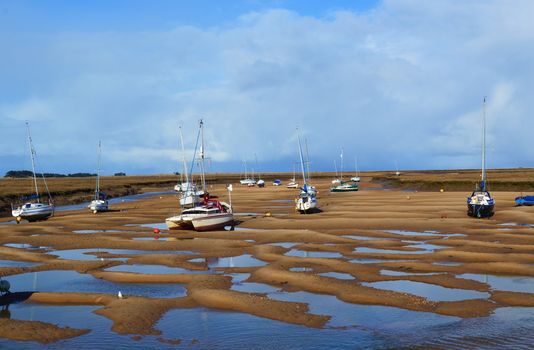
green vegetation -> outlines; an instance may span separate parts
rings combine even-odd
[[[48,173],[36,173],[37,177],[43,177],[43,176],[47,178],[58,177],[95,177],[96,175],[97,174],[87,173],[76,173],[68,174]],[[6,173],[4,177],[9,178],[23,178],[32,177],[33,175],[32,171],[26,170],[11,170]]]

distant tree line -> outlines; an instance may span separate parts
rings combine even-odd
[[[97,176],[97,174],[89,173],[75,173],[69,174],[47,173],[37,173],[35,174],[39,177],[45,176],[43,177],[93,177]],[[33,175],[34,174],[30,171],[26,170],[11,170],[6,173],[4,177],[17,178],[21,178],[32,177]]]

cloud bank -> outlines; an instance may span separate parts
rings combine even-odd
[[[104,167],[109,173],[124,170],[131,173],[180,171],[178,126],[183,125],[189,155],[193,150],[199,117],[205,120],[207,149],[215,171],[240,170],[243,158],[253,162],[255,154],[265,170],[292,171],[291,162],[297,160],[296,126],[307,139],[314,170],[331,170],[342,146],[347,160],[357,155],[362,169],[393,169],[396,160],[401,168],[478,168],[480,161],[480,126],[483,96],[488,96],[488,162],[490,167],[534,166],[534,155],[528,144],[534,124],[529,103],[534,100],[531,87],[534,76],[534,24],[528,15],[534,12],[533,1],[417,1],[384,1],[366,12],[334,11],[315,18],[280,8],[246,14],[216,27],[175,26],[172,30],[112,31],[30,32],[0,33],[0,76],[0,171],[29,167],[23,120],[30,120],[40,163],[46,171],[91,171],[95,164],[98,139],[104,144]]]

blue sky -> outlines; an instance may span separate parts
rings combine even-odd
[[[534,155],[529,145],[534,124],[529,103],[533,99],[534,26],[528,14],[534,13],[532,1],[456,1],[452,0],[320,1],[6,1],[0,1],[0,171],[30,168],[23,121],[30,120],[40,170],[56,172],[95,171],[97,140],[102,139],[104,172],[161,173],[179,170],[178,125],[183,126],[187,151],[191,155],[199,117],[204,119],[212,171],[241,171],[243,160],[248,160],[251,169],[257,156],[260,170],[292,171],[292,163],[298,159],[295,130],[297,126],[308,141],[313,170],[332,170],[342,146],[345,150],[345,167],[351,169],[357,155],[361,169],[394,169],[396,161],[401,169],[477,168],[480,162],[480,121],[483,96],[488,96],[488,167],[533,167]]]

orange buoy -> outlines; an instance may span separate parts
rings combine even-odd
[[[160,233],[160,229],[156,228],[153,229],[154,234],[159,234]]]

